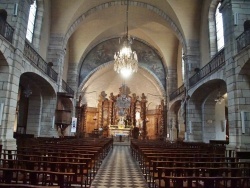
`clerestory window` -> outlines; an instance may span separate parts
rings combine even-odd
[[[36,0],[34,0],[34,2],[30,7],[30,9],[28,23],[26,37],[27,40],[31,43],[32,43],[34,30],[36,15],[37,7]]]
[[[220,49],[224,48],[224,33],[223,22],[222,13],[220,13],[219,8],[221,5],[221,3],[218,3],[215,14],[216,27],[216,31],[217,47],[217,51],[222,50]]]

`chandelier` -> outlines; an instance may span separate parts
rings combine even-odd
[[[122,46],[120,50],[114,54],[114,71],[115,71],[120,74],[121,73],[125,78],[130,76],[133,72],[137,72],[138,68],[138,60],[136,52],[131,50],[131,45],[133,41],[131,37],[129,37],[128,32],[128,0],[127,1],[126,22],[127,26],[126,27],[126,34],[122,41]]]
[[[223,94],[222,96],[219,89],[216,99],[215,97],[215,102],[217,102],[218,104],[222,104],[221,103],[224,99],[224,98]]]

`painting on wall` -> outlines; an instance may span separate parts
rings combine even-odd
[[[81,67],[79,77],[79,85],[87,78],[88,78],[92,71],[98,67],[99,66],[103,64],[114,60],[114,54],[118,51],[121,44],[119,44],[119,40],[118,38],[114,38],[103,42],[94,47],[86,56],[83,61]],[[140,41],[136,40],[134,40],[132,46],[132,50],[136,52],[138,57],[139,65],[140,66],[144,68],[153,74],[157,78],[164,88],[166,87],[166,75],[164,66],[160,56],[159,55],[156,51],[156,50],[147,45]]]

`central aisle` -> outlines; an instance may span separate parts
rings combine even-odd
[[[114,147],[103,162],[92,184],[91,188],[146,188],[148,187],[144,178],[136,162],[131,155],[129,146],[115,146],[114,144]]]

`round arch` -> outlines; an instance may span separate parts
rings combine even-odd
[[[215,14],[218,4],[221,1],[217,0],[212,0],[209,8],[208,19],[209,23],[208,21],[209,27],[209,35],[210,57],[213,57],[217,52],[217,46],[216,35],[217,37],[216,32],[216,25]]]
[[[86,79],[91,72],[98,67],[100,67],[105,63],[111,61],[113,61],[113,57],[115,53],[119,48],[119,44],[118,39],[111,39],[103,42],[94,47],[86,56],[82,62],[81,67],[78,69],[80,70],[79,75],[79,84],[83,82],[82,81]],[[158,55],[156,51],[143,43],[140,42],[135,40],[133,44],[133,50],[137,53],[139,61],[139,66],[143,67],[149,71],[156,76],[158,80],[160,80],[161,84],[165,89],[166,87],[166,74],[165,67],[160,56]]]
[[[148,10],[153,12],[158,15],[162,17],[173,31],[174,32],[181,43],[183,47],[184,51],[185,54],[187,50],[186,48],[186,44],[184,36],[181,30],[169,16],[162,10],[154,6],[147,3],[135,1],[131,0],[130,2],[129,0],[129,6],[142,7],[147,9]],[[77,19],[76,19],[74,23],[72,23],[64,37],[64,49],[67,45],[67,43],[70,37],[77,28],[85,19],[98,11],[103,11],[101,10],[106,9],[115,6],[123,6],[125,5],[123,1],[122,0],[114,2],[114,1],[104,3],[92,8],[85,12]]]
[[[228,120],[228,115],[226,110],[227,106],[227,98],[225,94],[227,91],[227,86],[225,81],[221,79],[214,79],[206,82],[197,88],[190,96],[188,103],[189,109],[188,107],[189,112],[188,114],[192,117],[188,123],[187,130],[188,136],[190,141],[202,141],[207,143],[211,140],[221,140],[226,139],[226,129],[222,123],[224,120]],[[216,100],[220,98],[220,102]]]
[[[80,84],[78,91],[79,95],[81,92],[86,97],[83,97],[83,102],[84,100],[88,101],[88,105],[92,106],[96,106],[97,97],[102,91],[106,91],[107,94],[114,92],[114,94],[119,92],[118,90],[120,86],[124,83],[130,88],[131,92],[140,95],[144,92],[148,99],[148,103],[153,102],[150,106],[154,107],[157,105],[159,105],[162,98],[165,98],[166,94],[164,89],[159,80],[152,74],[144,68],[140,67],[137,73],[133,74],[129,79],[123,80],[120,75],[113,71],[113,62],[109,62],[93,70],[89,76],[86,80]],[[156,97],[154,97],[157,96],[157,100]]]
[[[19,85],[18,100],[16,120],[16,124],[14,126],[14,131],[18,134],[30,134],[36,136],[57,136],[57,132],[53,130],[53,119],[54,113],[50,113],[55,111],[56,107],[56,93],[54,89],[47,80],[37,74],[30,72],[26,72],[21,75]]]
[[[4,115],[2,117],[0,120],[1,127],[5,128],[9,126],[7,125],[11,123],[7,121],[13,121],[13,119],[9,114],[8,109],[4,107],[7,106],[10,101],[9,93],[10,93],[7,82],[8,83],[9,82],[10,74],[9,72],[10,70],[8,63],[5,58],[2,52],[0,52],[0,71],[1,79],[0,83],[1,89],[0,96],[0,113]],[[1,137],[5,137],[4,132],[1,128],[0,130],[0,133]],[[5,119],[5,117],[10,117],[9,119]],[[6,85],[6,87],[4,87],[2,86]],[[3,110],[2,112],[1,110],[2,108]],[[13,96],[14,98],[14,93]]]

